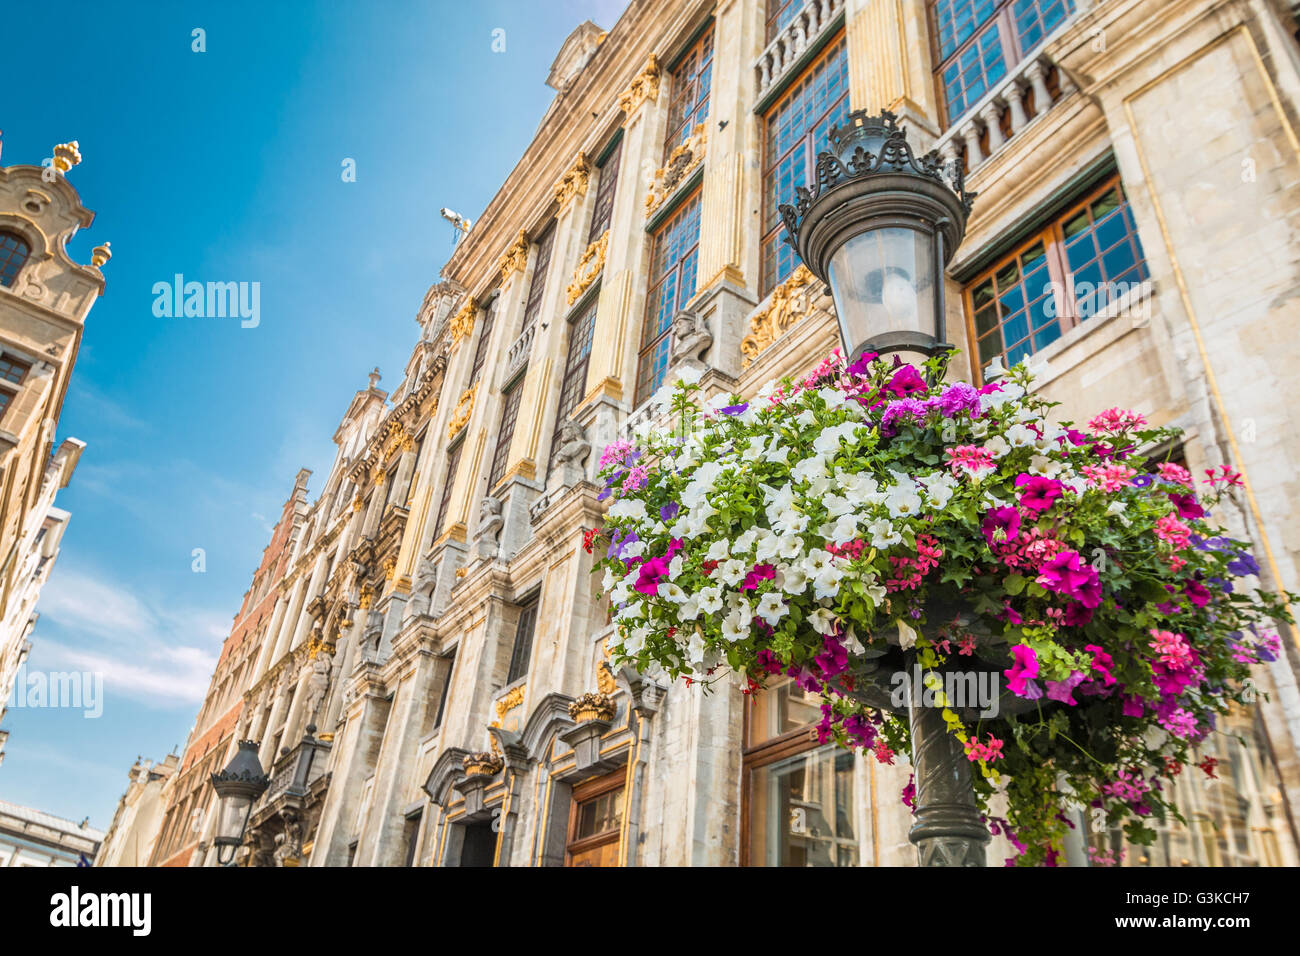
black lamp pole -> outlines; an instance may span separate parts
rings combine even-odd
[[[269,785],[269,777],[264,773],[258,758],[258,742],[249,740],[239,741],[237,752],[224,769],[211,774],[211,781],[218,798],[217,832],[213,842],[217,849],[219,865],[233,866],[238,848],[242,845],[246,828],[253,806]]]

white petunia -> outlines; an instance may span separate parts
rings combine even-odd
[[[749,569],[745,562],[733,558],[727,560],[720,564],[715,573],[718,574],[720,580],[729,587],[735,587],[743,581],[747,574]]]
[[[687,596],[683,589],[672,581],[659,584],[659,596],[665,599],[679,604],[687,600]]]
[[[808,616],[808,621],[817,633],[823,635],[833,634],[837,620],[833,612],[826,608],[819,608]]]
[[[917,637],[916,631],[901,618],[897,620],[897,625],[899,636],[899,646],[906,650],[912,648],[915,644]]]
[[[807,428],[812,427],[816,421],[815,413],[810,409],[806,409],[795,417],[794,421],[802,427]]]
[[[783,579],[781,585],[782,590],[789,594],[795,595],[803,593],[807,589],[808,577],[803,569],[793,566],[782,566]]]
[[[832,565],[832,555],[823,549],[815,548],[808,553],[803,563],[803,569],[810,575],[816,575]]]
[[[847,498],[831,493],[823,498],[823,503],[827,510],[829,517],[835,518],[852,513],[855,509],[854,503]]]
[[[629,656],[634,656],[638,654],[644,646],[646,640],[648,636],[648,628],[644,627],[638,627],[630,630],[623,643],[623,649],[625,654]]]
[[[700,614],[700,610],[698,600],[698,596],[692,596],[681,602],[677,610],[678,619],[684,622],[693,621],[699,618]]]
[[[851,625],[843,637],[843,643],[846,649],[851,653],[857,655],[863,655],[866,649],[858,638],[854,629]]]
[[[681,365],[676,373],[676,378],[680,381],[684,382],[689,385],[697,384],[703,373],[703,369],[690,365]]]
[[[724,561],[730,556],[730,542],[726,539],[716,539],[710,546],[705,556],[706,560]]]
[[[804,545],[801,538],[796,535],[788,535],[778,538],[778,552],[780,557],[787,560],[793,559],[798,557],[802,554]]]
[[[620,499],[608,509],[608,517],[615,519],[622,519],[627,518],[643,520],[647,517],[645,502],[639,499],[626,497]]]
[[[834,527],[829,539],[838,545],[843,545],[857,538],[857,517],[852,514],[846,514],[839,518]]]
[[[781,538],[766,529],[762,529],[755,544],[755,555],[758,563],[770,563],[778,557]]]
[[[724,618],[722,626],[722,637],[729,642],[734,642],[746,639],[749,635],[749,623],[743,623],[740,615],[735,611]]]
[[[901,534],[896,532],[891,522],[882,518],[873,522],[868,526],[867,531],[871,536],[871,543],[873,547],[884,549],[899,543],[902,539]]]
[[[773,591],[765,594],[760,601],[756,611],[758,615],[771,626],[776,626],[789,610],[777,591]]]
[[[910,488],[905,490],[895,489],[890,492],[884,503],[892,518],[916,516],[922,510],[922,504],[919,494]]]
[[[995,435],[983,444],[983,448],[990,456],[996,459],[1005,456],[1010,450],[1010,446],[1003,436]]]
[[[816,455],[799,460],[791,470],[791,476],[794,481],[801,483],[810,481],[817,477],[826,477],[826,465],[824,457]]]
[[[704,587],[695,595],[701,612],[708,614],[716,614],[722,607],[721,589],[717,587]]]
[[[704,660],[705,648],[705,643],[698,627],[690,636],[687,646],[687,658],[693,664],[702,664]]]
[[[1038,439],[1038,435],[1024,424],[1016,423],[1005,431],[1005,439],[1014,447],[1023,447],[1035,444]]]
[[[844,573],[834,566],[823,569],[813,580],[814,588],[814,596],[819,599],[833,598],[837,596],[840,582]]]

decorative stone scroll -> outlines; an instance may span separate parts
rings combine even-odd
[[[766,308],[753,316],[750,321],[750,332],[742,339],[741,350],[744,356],[742,367],[747,369],[759,354],[775,342],[792,324],[812,311],[812,301],[807,287],[815,281],[814,275],[801,263],[788,279],[774,290]]]
[[[580,258],[574,270],[571,283],[566,288],[567,304],[572,305],[592,284],[602,271],[606,260],[610,232],[606,230],[599,238],[590,243]]]
[[[648,219],[703,160],[707,146],[707,124],[701,123],[693,128],[689,137],[671,152],[664,166],[656,170],[645,200],[645,215]]]

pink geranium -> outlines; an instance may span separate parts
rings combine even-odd
[[[994,470],[995,464],[990,453],[980,446],[970,445],[964,445],[944,450],[954,474],[959,474],[963,471],[976,477],[980,477],[985,472]]]
[[[1146,425],[1146,419],[1142,415],[1135,412],[1114,407],[1103,412],[1088,422],[1088,426],[1095,431],[1110,434],[1117,434]]]
[[[1137,473],[1134,469],[1123,464],[1113,463],[1103,467],[1093,466],[1084,466],[1082,470],[1086,477],[1090,487],[1101,487],[1106,493],[1112,493],[1127,486]]]
[[[1036,653],[1029,645],[1021,644],[1012,648],[1013,666],[1003,671],[1008,680],[1008,689],[1018,696],[1034,699],[1041,696],[1041,692],[1031,680],[1039,675],[1039,666]]]

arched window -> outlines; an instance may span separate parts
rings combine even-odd
[[[22,237],[15,233],[7,231],[0,231],[0,285],[11,286],[30,255],[30,247]]]

